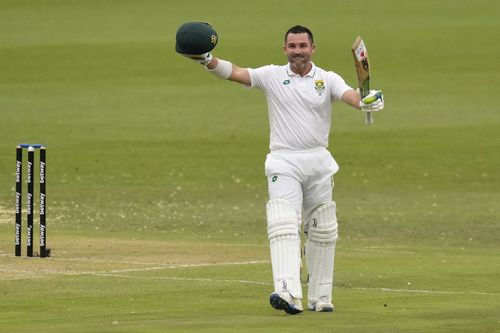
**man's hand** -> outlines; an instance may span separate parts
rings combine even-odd
[[[201,54],[197,54],[193,55],[189,54],[182,54],[182,55],[191,59],[205,66],[211,62],[212,58],[212,57],[211,53],[207,52],[208,53]]]
[[[366,97],[362,98],[359,104],[361,111],[368,112],[374,112],[381,111],[384,107],[384,102],[383,95],[382,91],[376,90],[370,90],[370,92]]]

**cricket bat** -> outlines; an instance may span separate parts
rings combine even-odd
[[[360,92],[361,98],[365,97],[369,94],[370,88],[370,67],[368,55],[367,51],[366,46],[360,35],[355,40],[353,44],[351,49],[357,74],[358,84]],[[365,112],[365,124],[372,124],[373,122],[372,112]]]

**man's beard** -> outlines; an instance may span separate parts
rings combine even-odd
[[[295,67],[300,68],[298,69],[303,69],[308,65],[309,61],[308,57],[307,57],[304,55],[298,55],[294,56],[289,56],[288,59],[290,63],[291,64]]]

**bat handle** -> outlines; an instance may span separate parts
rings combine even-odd
[[[367,124],[371,124],[373,123],[373,119],[372,112],[365,112],[365,123]]]

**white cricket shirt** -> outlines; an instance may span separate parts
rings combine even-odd
[[[259,88],[265,92],[268,104],[270,131],[270,151],[280,149],[291,149],[296,150],[320,147],[327,147],[331,123],[331,104],[336,100],[340,100],[344,92],[351,89],[339,75],[331,71],[326,71],[312,64],[312,68],[308,74],[303,77],[293,72],[288,64],[283,66],[269,65],[254,69],[248,68],[251,80],[251,87]]]

